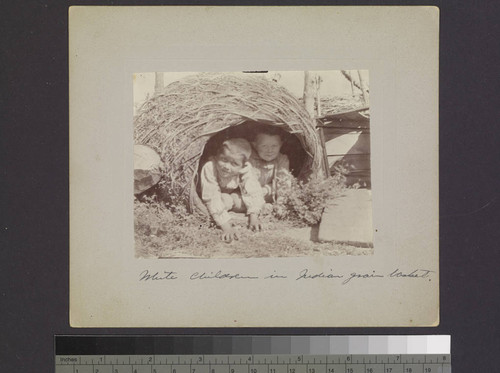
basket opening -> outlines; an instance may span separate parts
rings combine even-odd
[[[282,126],[263,124],[256,122],[246,122],[239,125],[233,126],[214,134],[207,142],[204,148],[199,164],[199,170],[203,166],[206,161],[212,156],[216,155],[221,143],[226,139],[239,137],[244,138],[251,142],[253,141],[256,135],[262,127],[278,127],[277,131],[283,139],[283,144],[281,150],[282,153],[288,156],[290,163],[290,171],[294,176],[298,176],[306,159],[308,156],[296,135],[290,133]]]
[[[300,141],[296,135],[288,132],[287,127],[280,125],[263,124],[258,122],[252,122],[248,121],[238,125],[229,127],[213,135],[206,143],[201,157],[200,158],[197,176],[201,169],[211,156],[216,155],[217,151],[224,140],[237,137],[244,138],[252,142],[256,134],[260,131],[262,127],[270,127],[279,128],[274,130],[279,133],[283,140],[283,144],[281,150],[282,153],[288,156],[290,164],[290,171],[296,178],[300,174],[306,160],[309,156],[302,146]],[[196,182],[197,195],[201,195],[200,185]]]

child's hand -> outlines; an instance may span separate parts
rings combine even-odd
[[[249,222],[248,226],[251,230],[256,232],[258,231],[262,231],[263,229],[263,225],[258,218],[257,214],[250,214],[249,217]]]
[[[269,215],[273,212],[274,208],[274,206],[270,203],[265,203],[261,210],[261,214],[265,215]]]
[[[239,172],[242,181],[246,181],[250,175],[250,173],[252,169],[250,162],[246,161],[243,167]]]
[[[234,240],[238,240],[239,238],[235,231],[230,222],[228,222],[221,225],[222,233],[221,239],[226,242],[229,243],[234,239]]]
[[[272,190],[271,186],[270,185],[266,185],[262,187],[262,192],[264,197],[269,196],[271,196]]]

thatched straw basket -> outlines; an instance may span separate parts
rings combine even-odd
[[[165,183],[162,189],[162,197],[168,200],[185,203],[193,211],[205,212],[197,190],[197,184],[200,165],[214,152],[221,140],[228,137],[252,137],[252,129],[260,125],[272,125],[283,129],[288,138],[281,151],[289,155],[292,171],[296,176],[304,179],[313,174],[322,174],[323,151],[315,127],[315,122],[300,103],[284,88],[275,83],[264,78],[246,75],[204,73],[191,76],[170,84],[159,94],[145,102],[134,119],[134,133],[135,143],[150,146],[160,154],[166,170]]]

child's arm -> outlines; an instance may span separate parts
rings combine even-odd
[[[263,192],[263,197],[267,197],[266,196],[271,194],[272,190],[271,189],[271,181],[269,181],[267,185],[266,183],[266,177],[261,175],[261,170],[259,170],[259,160],[254,157],[250,157],[249,161],[248,162],[251,166],[254,173],[257,179],[261,184],[262,194]]]
[[[291,185],[291,180],[289,168],[289,160],[287,155],[281,154],[279,155],[277,164],[276,171],[275,179],[277,179],[277,180],[273,180],[275,187],[278,186],[277,182],[285,183],[289,188]]]
[[[222,198],[221,190],[217,180],[213,162],[209,161],[203,167],[200,176],[202,199],[211,215],[218,226],[222,228],[222,225],[230,221],[230,217],[225,208]]]
[[[202,192],[202,199],[215,222],[223,231],[222,240],[230,243],[233,239],[238,240],[238,237],[231,223],[229,215],[225,208],[222,198],[220,187],[216,176],[213,162],[209,161],[203,167],[200,175],[200,179]]]
[[[242,170],[241,177],[242,184],[240,189],[241,191],[242,199],[247,209],[247,214],[249,217],[249,228],[257,231],[262,229],[262,225],[258,218],[260,211],[265,203],[262,188],[249,162],[247,162]]]
[[[280,153],[277,160],[277,170],[276,168],[277,173],[284,172],[289,172],[289,160],[287,155],[283,154]]]
[[[273,195],[272,194],[272,179],[269,183],[261,187],[262,188],[262,192],[264,197]]]

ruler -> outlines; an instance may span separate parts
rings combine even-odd
[[[62,373],[451,373],[451,354],[406,354],[330,355],[255,354],[243,355],[224,355],[55,355],[55,373]]]

